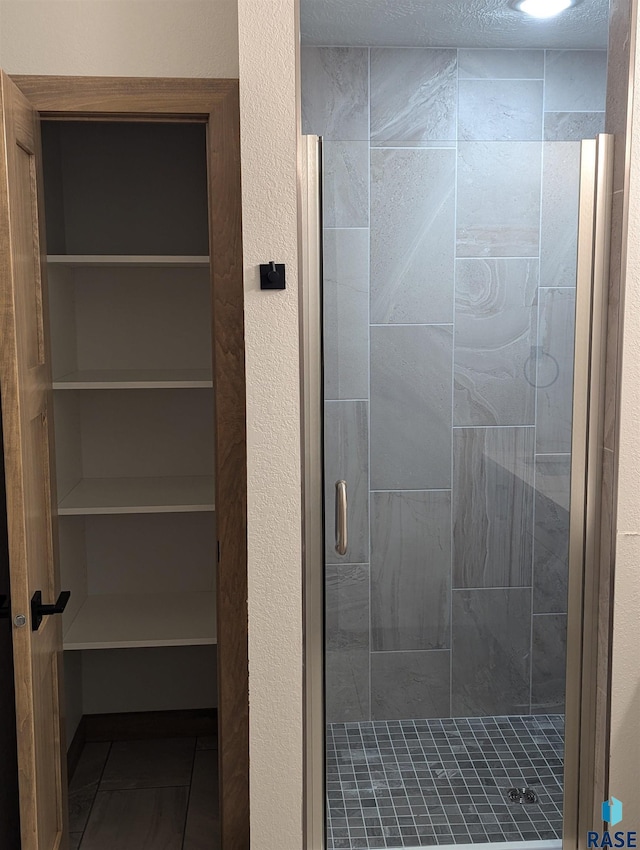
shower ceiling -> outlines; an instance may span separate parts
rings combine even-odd
[[[346,45],[428,47],[583,48],[607,48],[609,0],[587,0],[550,20],[533,19],[509,7],[507,0],[390,0],[301,0],[301,28],[303,42],[322,45]]]

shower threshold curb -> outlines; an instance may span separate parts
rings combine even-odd
[[[484,843],[445,845],[425,845],[408,848],[398,848],[398,850],[507,850],[549,850],[561,850],[563,841],[559,840],[536,840],[515,842]],[[380,850],[385,850],[385,848],[380,848]]]

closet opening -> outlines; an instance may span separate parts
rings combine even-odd
[[[63,620],[63,642],[71,847],[87,850],[136,850],[161,846],[178,850],[219,847],[216,581],[217,541],[215,495],[215,393],[212,363],[212,307],[206,120],[43,119],[41,123],[54,418],[57,527],[62,588],[72,592]]]
[[[0,360],[9,549],[21,850],[68,846],[90,850],[181,850],[191,847],[245,850],[249,845],[249,807],[246,400],[238,80],[9,76],[0,72],[0,286],[2,325]],[[39,598],[46,609],[40,618],[33,602]]]

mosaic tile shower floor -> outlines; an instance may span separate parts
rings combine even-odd
[[[424,847],[475,843],[553,840],[560,838],[562,825],[564,717],[560,714],[462,719],[388,721],[330,724],[327,729],[328,850],[399,847]],[[507,792],[514,787],[527,787],[537,792],[539,803],[525,805],[509,802]]]

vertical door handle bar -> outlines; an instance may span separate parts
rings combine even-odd
[[[338,554],[342,556],[346,554],[348,546],[347,496],[347,484],[345,480],[338,480],[336,484],[335,511],[335,549]]]

